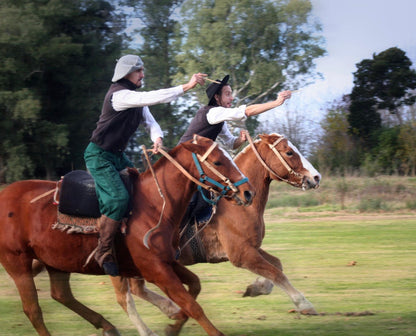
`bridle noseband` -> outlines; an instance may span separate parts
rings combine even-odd
[[[210,164],[206,159],[208,156],[217,145],[215,141],[203,156],[193,153],[192,154],[194,161],[196,167],[200,175],[199,180],[203,185],[207,186],[205,189],[210,191],[216,194],[218,196],[214,199],[208,199],[202,191],[203,186],[200,184],[198,184],[198,188],[204,200],[212,205],[216,205],[220,198],[226,195],[226,194],[230,189],[235,195],[238,191],[238,186],[248,182],[248,178],[245,177],[238,181],[233,183]],[[218,182],[206,175],[200,163],[202,163],[224,182],[224,183],[228,185],[224,185]],[[217,191],[206,185],[206,181],[207,182],[212,184],[221,190],[221,192]]]

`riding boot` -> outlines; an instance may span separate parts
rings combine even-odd
[[[105,273],[112,276],[117,276],[119,275],[117,262],[114,253],[114,239],[120,225],[120,221],[116,221],[104,215],[102,215],[100,219],[99,226],[99,237],[97,250],[94,257],[98,264],[103,268]]]

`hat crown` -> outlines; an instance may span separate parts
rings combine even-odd
[[[135,55],[123,55],[117,62],[112,80],[112,82],[116,82],[132,72],[140,69],[144,66],[143,62],[139,56]]]
[[[222,80],[216,79],[216,82],[211,83],[207,88],[206,91],[207,96],[209,100],[208,106],[209,105],[216,105],[215,97],[215,93],[216,94],[220,93],[222,88],[226,85],[228,85],[229,75],[226,75]],[[215,83],[218,82],[220,83]]]

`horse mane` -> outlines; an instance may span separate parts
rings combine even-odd
[[[251,148],[250,144],[248,144],[234,157],[234,161],[235,160],[241,155],[245,154]],[[285,136],[277,133],[265,134],[264,133],[260,135],[276,136],[279,137]],[[262,140],[258,138],[254,140],[253,143],[256,144]]]
[[[162,165],[165,160],[166,162],[167,158],[163,155],[152,165],[153,169],[156,169],[160,166],[158,165]],[[173,149],[169,150],[165,148],[164,149],[173,157],[177,156],[176,155],[177,150],[178,151],[181,146],[182,148],[181,144],[176,145]],[[149,167],[148,167],[139,175],[142,175],[146,173],[150,173]]]

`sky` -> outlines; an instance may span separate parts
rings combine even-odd
[[[294,109],[319,117],[323,115],[324,107],[329,103],[342,96],[351,92],[353,85],[353,74],[356,70],[356,64],[365,59],[371,59],[374,53],[379,53],[391,47],[397,47],[403,50],[412,62],[416,70],[416,0],[311,0],[313,8],[312,14],[322,25],[322,36],[326,39],[325,47],[327,54],[316,61],[316,70],[322,74],[323,78],[293,94],[291,100],[287,104],[286,109]]]
[[[312,15],[322,26],[321,34],[326,41],[324,47],[328,54],[316,60],[316,71],[322,74],[323,79],[317,79],[314,84],[296,88],[300,91],[293,94],[291,99],[276,110],[283,111],[275,117],[284,116],[284,111],[295,111],[301,113],[305,113],[317,122],[321,119],[325,112],[326,107],[335,100],[351,92],[353,85],[353,74],[356,70],[356,64],[365,59],[371,59],[374,53],[379,53],[391,47],[397,47],[403,50],[412,62],[416,70],[416,0],[311,0],[313,8]],[[273,113],[267,113],[259,119],[273,119]]]

